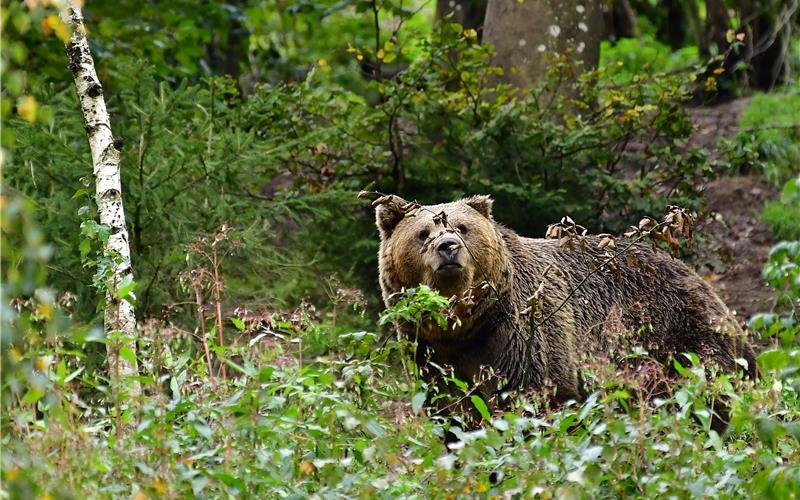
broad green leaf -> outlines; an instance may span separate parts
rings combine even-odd
[[[473,405],[478,411],[481,415],[483,419],[488,421],[491,420],[491,415],[487,406],[483,399],[479,396],[475,395],[471,395],[470,399]]]
[[[243,332],[245,329],[245,323],[240,319],[236,317],[231,317],[230,319],[231,321],[240,332]]]
[[[127,345],[120,346],[119,354],[121,358],[127,361],[132,365],[136,363],[136,355],[131,347]]]
[[[416,415],[419,414],[426,399],[426,392],[417,392],[412,398],[411,402],[412,408],[412,413]]]

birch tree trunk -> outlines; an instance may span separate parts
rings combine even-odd
[[[124,278],[132,274],[129,243],[121,192],[120,159],[121,141],[112,136],[110,121],[103,95],[103,90],[98,78],[89,47],[82,15],[78,2],[70,0],[62,12],[63,21],[72,27],[72,34],[66,48],[85,122],[90,147],[96,188],[96,199],[100,222],[111,229],[104,253],[113,261],[113,271],[106,294],[107,303],[104,315],[104,327],[107,338],[118,335],[123,339],[119,342],[109,340],[107,346],[110,377],[117,382],[139,374],[135,356],[135,343],[137,328],[133,305],[127,300],[119,299],[117,291]],[[131,380],[127,386],[128,395],[137,396],[141,393],[138,381]]]

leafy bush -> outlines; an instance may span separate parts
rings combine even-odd
[[[739,138],[742,142],[754,144],[759,153],[765,178],[771,185],[780,185],[800,173],[800,121],[795,110],[800,109],[800,87],[795,86],[784,88],[781,92],[766,94],[757,94],[743,111],[739,119],[739,126],[742,131]]]
[[[365,220],[354,221],[356,229],[340,214],[356,201],[349,191],[322,189],[330,176],[303,166],[303,158],[322,155],[311,147],[336,132],[332,127],[314,131],[316,118],[344,104],[308,93],[307,87],[263,89],[261,93],[243,102],[229,80],[215,79],[198,86],[181,86],[176,89],[154,82],[149,69],[137,64],[119,66],[136,83],[109,102],[114,121],[112,125],[120,131],[125,146],[122,157],[123,189],[135,275],[140,284],[137,309],[144,316],[156,315],[188,295],[179,283],[180,274],[195,263],[185,261],[186,246],[227,224],[233,227],[242,243],[236,250],[236,265],[229,259],[222,271],[230,284],[228,299],[244,307],[252,300],[265,303],[265,284],[276,292],[267,294],[277,307],[298,299],[313,286],[315,273],[346,272],[357,260],[337,265],[334,257],[348,255],[341,246],[353,242],[346,237],[369,227]],[[48,240],[55,243],[53,286],[76,295],[81,319],[91,318],[96,302],[89,288],[92,270],[82,265],[80,224],[93,217],[91,163],[79,111],[71,90],[46,90],[39,98],[58,109],[53,123],[11,122],[16,129],[15,155],[6,171],[6,182],[30,196],[47,201],[37,213]],[[325,225],[334,219],[344,232],[322,236],[317,232],[296,233],[300,220],[303,225]],[[330,249],[330,259],[315,259],[321,248]],[[314,106],[314,114],[304,111]]]
[[[57,495],[98,496],[164,495],[175,496],[444,496],[450,494],[461,497],[507,495],[662,496],[744,495],[783,498],[800,488],[800,453],[798,371],[778,370],[788,365],[771,354],[760,355],[764,378],[757,385],[735,381],[724,375],[710,380],[700,364],[680,369],[683,377],[668,395],[649,399],[633,371],[594,367],[586,374],[593,391],[584,402],[544,413],[536,400],[520,399],[517,411],[485,416],[484,427],[470,432],[453,429],[463,442],[446,448],[442,439],[450,424],[422,412],[427,387],[402,366],[411,364],[409,345],[394,340],[379,345],[375,333],[355,332],[338,336],[328,357],[304,361],[292,354],[309,330],[306,326],[279,340],[277,326],[266,322],[254,339],[239,346],[227,363],[238,374],[233,380],[207,379],[202,362],[181,348],[185,338],[158,327],[144,333],[141,363],[147,395],[129,403],[127,432],[117,435],[108,424],[113,411],[100,401],[77,399],[74,390],[90,381],[80,375],[65,383],[58,405],[24,402],[4,414],[4,452],[2,458],[4,486],[13,496]],[[732,401],[732,427],[724,437],[711,430],[707,402],[721,396]],[[54,381],[60,374],[56,366],[42,368],[40,375]],[[796,347],[771,352],[796,357]],[[324,322],[311,328],[329,328]]]
[[[690,82],[683,76],[649,76],[641,74],[623,87],[611,83],[615,68],[583,73],[579,79],[568,54],[555,58],[545,86],[529,93],[493,84],[500,69],[488,65],[489,48],[477,44],[473,32],[460,30],[459,25],[440,25],[429,44],[422,45],[426,57],[416,62],[395,81],[380,83],[380,93],[387,97],[381,106],[390,123],[378,122],[378,131],[393,130],[389,150],[392,169],[377,183],[389,190],[426,198],[444,199],[491,189],[496,199],[497,217],[524,234],[536,233],[565,213],[590,223],[593,229],[621,229],[624,221],[649,210],[661,211],[665,196],[674,202],[695,205],[697,197],[689,183],[682,181],[710,171],[704,152],[676,147],[691,132],[691,124],[679,103],[688,97]],[[635,144],[637,154],[631,154],[627,147]],[[409,157],[397,153],[410,150]]]
[[[383,340],[370,331],[341,330],[334,317],[322,318],[309,306],[291,315],[230,318],[240,332],[229,347],[211,346],[233,375],[228,379],[208,375],[213,369],[193,347],[195,334],[166,323],[143,327],[138,347],[142,397],[115,400],[106,377],[90,366],[98,356],[87,355],[100,338],[84,328],[71,326],[47,293],[43,267],[49,254],[22,197],[10,196],[3,206],[3,292],[33,299],[14,303],[14,311],[3,311],[3,438],[2,471],[4,488],[12,497],[129,496],[375,496],[574,495],[578,496],[739,495],[785,498],[800,487],[800,351],[796,312],[776,321],[754,319],[752,326],[777,342],[758,357],[763,376],[757,383],[737,381],[724,374],[712,379],[691,353],[675,365],[682,378],[667,392],[652,398],[638,370],[596,362],[583,373],[591,395],[584,401],[549,410],[534,396],[517,400],[513,411],[493,414],[473,400],[483,418],[482,428],[464,432],[424,410],[424,399],[435,390],[414,375],[411,343],[405,340]],[[777,245],[765,270],[765,279],[782,293],[777,311],[783,314],[797,297],[800,247],[795,242]],[[424,288],[401,299],[384,321],[436,319],[445,299]],[[718,397],[731,401],[731,429],[722,437],[712,430],[708,403]],[[449,430],[462,439],[461,444],[445,447],[443,436]],[[337,305],[347,302],[338,291],[330,296]],[[315,349],[324,337],[325,350]]]
[[[785,184],[778,200],[768,201],[765,205],[763,212],[763,218],[771,228],[773,236],[778,239],[789,240],[793,240],[800,239],[800,177],[790,180]]]
[[[621,81],[630,81],[634,76],[643,72],[653,73],[666,72],[689,68],[699,62],[700,57],[697,46],[689,46],[676,50],[656,40],[652,34],[646,34],[638,38],[623,38],[614,43],[602,41],[600,66],[609,66],[618,65],[620,69],[617,77]]]

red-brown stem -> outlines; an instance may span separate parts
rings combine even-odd
[[[205,321],[202,296],[201,291],[201,287],[199,283],[194,283],[194,288],[196,297],[196,301],[198,317],[198,322],[201,335],[201,339],[207,361],[209,373],[212,379],[214,378],[212,362],[210,351],[208,346],[207,335],[205,327]]]
[[[221,350],[224,350],[223,323],[222,310],[222,285],[219,274],[218,256],[216,247],[212,247],[212,264],[214,276],[214,289],[216,310],[217,328],[219,346]],[[223,379],[226,379],[226,367],[224,362],[220,361],[220,372]]]

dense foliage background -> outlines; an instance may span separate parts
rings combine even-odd
[[[459,11],[438,19],[435,2],[394,0],[92,1],[85,4],[86,25],[116,135],[122,139],[123,192],[136,282],[131,285],[141,329],[136,352],[145,395],[134,399],[112,388],[102,333],[102,246],[105,228],[96,222],[91,161],[84,126],[63,46],[69,35],[53,1],[2,1],[2,46],[2,489],[13,497],[49,496],[426,496],[609,496],[712,495],[785,497],[800,492],[800,329],[797,322],[800,292],[800,108],[798,14],[796,2],[756,1],[609,2],[598,67],[579,66],[572,53],[531,53],[548,61],[538,86],[522,91],[504,82],[505,70],[492,62],[493,49]],[[681,377],[670,394],[652,398],[633,369],[593,364],[586,369],[594,391],[587,401],[554,410],[524,397],[514,412],[494,415],[464,392],[484,417],[484,429],[461,434],[463,445],[448,449],[441,439],[451,422],[426,413],[423,402],[432,389],[414,375],[408,341],[396,339],[378,325],[377,240],[372,211],[355,193],[366,188],[432,203],[478,192],[494,196],[496,218],[524,235],[541,236],[547,225],[567,214],[595,232],[617,232],[676,204],[709,215],[701,189],[715,177],[761,176],[774,199],[753,208],[775,247],[761,265],[771,298],[748,323],[763,349],[759,382],[708,377],[691,353],[677,361]],[[729,138],[698,144],[691,109],[749,95]],[[709,400],[730,397],[735,412],[730,431],[722,437],[709,428]],[[700,236],[698,246],[685,250],[698,268],[718,272],[714,244]],[[420,295],[409,302],[416,308],[434,307],[437,300]]]

